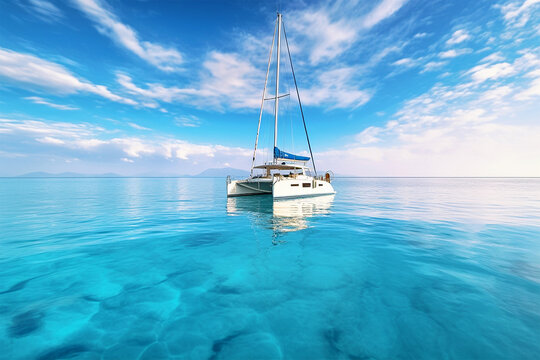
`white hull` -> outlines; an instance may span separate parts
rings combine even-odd
[[[245,180],[233,180],[227,183],[227,196],[229,197],[238,196],[257,195],[272,194],[272,179],[247,179]]]
[[[276,177],[272,179],[268,178],[257,178],[242,180],[233,180],[227,183],[227,197],[257,195],[272,194],[273,198],[289,198],[313,196],[328,195],[335,194],[335,191],[330,183],[326,181],[307,176],[303,176],[295,178]]]
[[[315,178],[307,177],[304,179],[280,179],[273,184],[272,193],[274,198],[291,198],[298,197],[315,196],[335,194],[333,187],[329,182],[322,180],[316,180]]]

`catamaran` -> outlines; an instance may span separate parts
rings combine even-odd
[[[297,84],[284,25],[282,19],[282,14],[278,13],[270,51],[260,110],[259,119],[250,175],[247,179],[237,180],[232,180],[230,176],[227,177],[227,197],[250,195],[272,194],[273,198],[285,198],[335,194],[332,184],[332,173],[328,170],[324,176],[318,176],[314,161]],[[282,31],[284,36],[296,92],[309,150],[311,157],[296,155],[283,151],[277,147],[278,129],[279,99],[290,94],[279,95],[281,43]],[[274,100],[274,132],[273,159],[260,165],[255,166],[255,160],[256,156],[264,104],[268,100]],[[273,51],[277,33],[276,66],[275,97],[266,98],[266,93]],[[314,175],[312,175],[308,163],[311,158]],[[255,175],[254,171],[262,171],[262,173]]]

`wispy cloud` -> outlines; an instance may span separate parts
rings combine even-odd
[[[319,105],[323,104],[331,108],[355,108],[364,104],[372,97],[371,93],[367,91],[359,89],[357,84],[354,81],[356,70],[354,67],[344,67],[327,71],[320,74],[317,80],[311,88],[301,89],[302,102],[307,105]]]
[[[311,7],[292,13],[291,17],[296,21],[288,23],[295,35],[294,41],[299,47],[308,52],[310,63],[314,65],[337,58],[350,48],[359,38],[360,34],[367,31],[394,14],[405,4],[408,0],[383,0],[377,4],[365,15],[364,5],[357,2],[329,4]]]
[[[483,58],[480,62],[484,62],[488,63],[495,62],[499,62],[504,60],[504,58],[501,54],[501,53],[496,52],[498,53],[493,53]]]
[[[39,120],[34,120],[28,119],[24,120],[0,118],[0,132],[7,134],[13,134],[17,132],[22,132],[30,135],[33,137],[47,137],[57,139],[77,139],[90,137],[96,133],[103,132],[103,128],[86,123],[76,124],[65,122],[47,122]]]
[[[117,74],[117,81],[130,93],[144,99],[161,101],[167,103],[180,102],[198,106],[211,106],[215,109],[219,110],[225,107],[234,108],[257,108],[260,104],[261,82],[264,76],[261,70],[256,68],[249,60],[243,59],[236,53],[223,53],[214,51],[209,53],[203,64],[200,79],[191,86],[183,88],[155,83],[149,83],[142,87],[135,84],[130,76],[121,73]]]
[[[500,7],[506,21],[511,24],[519,27],[523,27],[528,21],[530,17],[535,9],[540,4],[540,0],[526,0],[522,2],[518,1],[509,3]]]
[[[47,136],[43,137],[34,139],[38,142],[46,144],[57,145],[64,145],[65,143],[64,141],[53,137]]]
[[[181,116],[175,117],[175,124],[181,127],[199,127],[200,125],[200,120],[198,117],[191,115],[185,115]]]
[[[63,14],[61,10],[55,5],[51,2],[46,0],[28,0],[28,5],[27,9],[39,18],[44,21],[49,22],[54,22],[59,20],[63,18]]]
[[[441,58],[445,59],[449,58],[453,58],[459,56],[473,52],[471,51],[473,50],[468,48],[464,48],[462,49],[453,49],[441,52],[437,55]]]
[[[392,63],[392,65],[397,66],[409,68],[409,67],[413,67],[419,65],[419,61],[415,59],[409,58],[402,58]]]
[[[362,145],[376,143],[380,141],[380,139],[376,136],[383,130],[379,127],[371,126],[364,130],[360,133],[356,135],[356,138]]]
[[[421,73],[432,71],[439,69],[447,64],[447,62],[445,61],[430,61],[424,65],[423,70],[422,69]]]
[[[132,136],[122,136],[103,128],[83,123],[49,122],[38,120],[24,120],[0,118],[0,151],[4,151],[3,147],[9,149],[19,143],[25,143],[27,154],[44,153],[51,157],[59,156],[71,159],[75,156],[81,160],[79,165],[84,165],[97,157],[107,158],[113,161],[129,162],[165,160],[170,161],[176,160],[193,163],[206,161],[233,162],[238,166],[239,162],[247,161],[252,150],[236,147],[230,147],[217,144],[199,144],[167,136],[140,137]],[[117,136],[111,137],[112,133]]]
[[[458,44],[470,39],[471,37],[468,32],[464,29],[460,29],[455,31],[452,35],[446,42],[447,45],[453,45]]]
[[[413,38],[418,39],[427,37],[429,35],[425,32],[420,32],[422,33],[416,33],[413,37]]]
[[[264,78],[264,73],[250,62],[242,58],[237,54],[217,52],[213,50],[203,64],[204,71],[201,79],[200,88],[200,94],[208,100],[220,103],[224,101],[228,102],[231,107],[236,108],[250,107],[255,108],[259,106],[260,96],[262,92],[261,85]]]
[[[376,25],[383,20],[391,16],[399,10],[408,0],[383,0],[368,13],[363,20],[362,25],[366,28],[370,28]]]
[[[34,96],[30,96],[32,97],[25,97],[25,99],[33,102],[33,103],[45,105],[59,110],[78,110],[79,108],[67,105],[65,105],[53,103],[40,97]]]
[[[108,7],[104,1],[96,0],[73,0],[81,11],[82,11],[91,19],[96,22],[96,26],[99,32],[109,37],[119,45],[132,52],[144,60],[162,70],[167,72],[178,70],[183,61],[183,57],[179,51],[171,47],[165,47],[161,45],[147,41],[141,41],[137,32],[127,25],[121,22],[118,18]]]
[[[302,11],[296,16],[299,20],[289,23],[292,29],[297,35],[297,37],[301,42],[303,38],[309,41],[302,42],[304,47],[310,46],[309,57],[311,64],[317,64],[325,60],[330,60],[338,56],[350,47],[357,37],[357,30],[354,23],[349,22],[347,19],[332,20],[328,9],[324,8],[312,9]]]
[[[144,127],[135,123],[129,122],[128,125],[133,128],[139,130],[149,131],[152,129],[145,127]]]
[[[144,99],[151,100],[158,100],[164,102],[170,103],[174,101],[180,101],[185,99],[189,95],[197,94],[197,90],[193,89],[183,89],[176,87],[167,87],[161,84],[153,83],[146,84],[146,88],[140,87],[134,84],[131,77],[123,73],[117,73],[117,82],[130,94],[139,96]]]
[[[516,72],[512,64],[506,62],[502,62],[491,65],[489,64],[484,64],[478,65],[473,68],[469,71],[473,80],[477,82],[483,82],[487,80],[510,76]]]
[[[36,87],[52,91],[61,94],[70,94],[83,92],[95,94],[113,101],[131,105],[137,105],[135,101],[112,93],[106,86],[94,84],[82,78],[77,77],[61,65],[39,58],[33,55],[20,53],[6,49],[0,48],[0,76],[8,79],[14,83],[18,83],[29,84]]]
[[[523,101],[533,99],[540,96],[540,67],[536,70],[532,71],[525,76],[534,79],[523,89],[515,95],[515,99]]]
[[[537,49],[521,49],[519,57],[512,62],[499,62],[500,55],[493,56],[481,60],[461,77],[461,82],[451,85],[436,84],[429,91],[406,102],[384,125],[368,127],[357,135],[355,141],[339,149],[328,150],[317,155],[321,163],[331,163],[337,171],[344,173],[352,172],[356,174],[390,176],[394,175],[423,176],[540,176],[540,164],[529,161],[540,156],[540,126],[537,121],[540,110],[540,55]],[[351,170],[351,164],[356,164],[356,168]],[[364,169],[369,169],[369,173],[363,173]]]

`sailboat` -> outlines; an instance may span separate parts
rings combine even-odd
[[[335,194],[332,184],[332,174],[329,170],[322,176],[318,175],[316,170],[299,93],[284,25],[282,19],[282,14],[278,13],[270,51],[260,110],[259,119],[250,175],[247,179],[237,180],[232,180],[230,176],[227,177],[227,197],[238,196],[272,194],[274,199]],[[290,94],[279,95],[281,45],[282,31],[284,36],[295,87],[307,141],[311,157],[296,155],[282,150],[277,147],[278,129],[279,99]],[[262,164],[255,165],[256,156],[264,104],[268,100],[274,100],[274,136],[273,159]],[[270,98],[266,98],[266,93],[273,51],[277,34],[275,96]],[[308,165],[310,159],[313,165],[313,176]],[[255,175],[255,171],[263,172]]]

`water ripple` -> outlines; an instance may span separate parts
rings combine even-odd
[[[0,179],[0,346],[6,359],[103,358],[282,359],[480,359],[537,359],[540,349],[540,179],[336,179],[336,196],[273,202],[269,196],[226,199],[224,179],[178,179],[96,178],[92,179]]]

